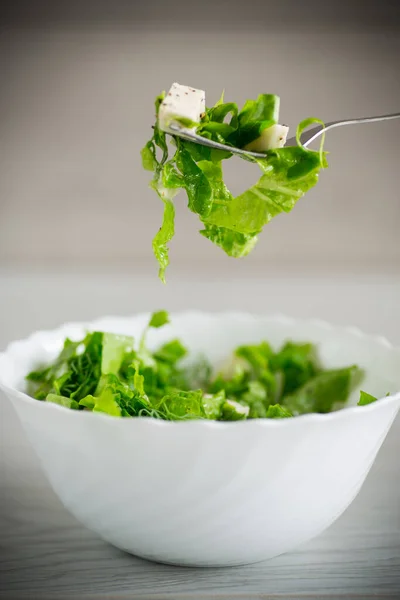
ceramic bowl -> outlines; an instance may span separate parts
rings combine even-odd
[[[175,336],[180,337],[192,352],[204,352],[217,364],[239,344],[267,340],[277,346],[287,339],[316,342],[324,366],[337,367],[355,363],[367,370],[362,388],[383,399],[364,407],[350,406],[357,402],[357,393],[350,400],[349,407],[327,415],[311,414],[289,419],[273,420],[263,419],[228,423],[207,421],[169,422],[143,418],[115,418],[100,414],[69,410],[50,403],[43,403],[26,396],[24,375],[39,364],[52,359],[59,351],[66,336],[77,339],[87,330],[96,329],[139,336],[146,322],[147,314],[126,318],[106,318],[90,323],[67,324],[54,331],[37,332],[25,340],[12,343],[0,357],[0,386],[12,403],[53,489],[67,509],[84,525],[115,546],[138,556],[165,563],[193,566],[232,566],[261,561],[291,550],[322,532],[341,515],[359,492],[400,406],[400,360],[400,351],[381,338],[367,336],[354,329],[334,327],[319,321],[304,321],[281,317],[252,316],[240,313],[209,314],[192,312],[172,315],[172,324],[149,333],[149,346],[155,346]]]

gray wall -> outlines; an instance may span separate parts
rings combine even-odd
[[[9,3],[0,36],[0,265],[103,265],[154,268],[150,241],[160,223],[163,208],[148,187],[148,173],[142,172],[139,151],[151,134],[154,96],[174,81],[206,89],[209,103],[217,99],[225,87],[225,98],[241,102],[262,92],[275,92],[281,96],[281,120],[294,128],[298,121],[310,115],[326,119],[400,111],[400,37],[399,2],[236,2],[173,2],[44,3]],[[330,166],[317,185],[290,215],[280,216],[266,227],[254,253],[239,265],[196,233],[200,223],[186,208],[184,196],[177,198],[176,237],[171,245],[172,269],[187,265],[207,269],[250,269],[254,267],[289,269],[323,268],[354,269],[378,268],[400,270],[399,224],[400,220],[400,121],[333,131],[326,140]],[[251,166],[233,158],[227,165],[227,179],[234,193],[241,191],[258,175]]]

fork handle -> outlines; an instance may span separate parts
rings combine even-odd
[[[326,123],[324,127],[318,126],[304,133],[301,137],[305,136],[304,137],[306,141],[302,142],[304,147],[306,147],[310,144],[323,133],[327,131],[336,127],[355,124],[360,123],[366,123],[382,121],[400,118],[400,113],[395,113],[393,114],[360,118],[351,119],[334,121]],[[289,143],[293,140],[288,140],[287,145],[292,145]]]

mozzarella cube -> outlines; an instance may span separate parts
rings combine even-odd
[[[181,127],[187,127],[189,129],[196,129],[191,124],[192,122],[199,123],[202,115],[205,111],[205,91],[174,83],[162,102],[159,108],[158,119],[158,123],[161,130],[166,132],[170,132],[170,126],[173,122]],[[175,120],[177,119],[184,120],[180,123]],[[185,126],[185,121],[189,124]]]
[[[261,152],[277,148],[281,148],[285,145],[289,129],[287,126],[276,124],[265,129],[258,138],[246,145],[244,149],[247,150],[257,152]]]

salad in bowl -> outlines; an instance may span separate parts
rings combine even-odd
[[[26,377],[31,393],[34,398],[72,409],[100,412],[119,417],[151,417],[166,420],[204,419],[226,421],[260,418],[287,418],[309,413],[328,413],[345,405],[351,393],[363,379],[364,373],[356,364],[328,370],[321,365],[315,343],[286,341],[277,351],[265,339],[259,343],[239,345],[218,372],[203,353],[191,361],[187,349],[180,339],[172,339],[152,351],[146,345],[146,335],[151,328],[158,329],[170,323],[167,311],[159,311],[152,314],[137,345],[133,337],[101,331],[87,332],[81,340],[74,341],[66,337],[61,351],[54,361],[30,372]],[[358,405],[362,406],[377,401],[376,397],[361,390]]]
[[[216,313],[188,312],[171,316],[163,310],[149,315],[107,318],[87,323],[70,323],[52,331],[42,331],[10,345],[0,356],[0,386],[12,403],[54,491],[74,517],[110,543],[130,553],[159,562],[192,566],[230,566],[260,561],[291,550],[322,532],[339,517],[357,495],[400,407],[400,351],[381,338],[368,336],[355,329],[335,327],[320,321],[303,321],[280,316],[256,316],[243,313]],[[201,234],[235,259],[250,254],[263,228],[278,214],[289,212],[317,182],[321,170],[328,166],[322,138],[318,152],[301,145],[301,131],[319,119],[306,119],[299,124],[294,142],[285,146],[288,127],[279,123],[279,96],[261,93],[256,100],[248,100],[241,109],[223,98],[207,109],[204,91],[175,83],[167,94],[158,95],[152,136],[142,150],[143,167],[152,172],[151,185],[164,206],[162,223],[152,242],[162,282],[169,262],[169,244],[174,235],[175,206],[173,200],[179,189],[186,192],[189,208],[201,221]],[[222,162],[232,157],[230,147],[247,153],[241,157],[253,163],[259,176],[253,185],[235,197],[224,184]],[[186,139],[189,131],[200,137],[200,144]],[[221,148],[204,145],[204,139]]]
[[[0,357],[0,386],[11,401],[51,485],[63,504],[80,522],[117,547],[141,557],[165,563],[198,566],[230,566],[260,561],[293,549],[318,534],[340,516],[358,492],[400,407],[400,352],[383,339],[362,334],[358,330],[331,326],[324,322],[234,313],[215,314],[191,312],[169,316],[162,311],[155,314],[103,319],[89,323],[71,323],[52,331],[37,332],[27,339],[12,343]]]

